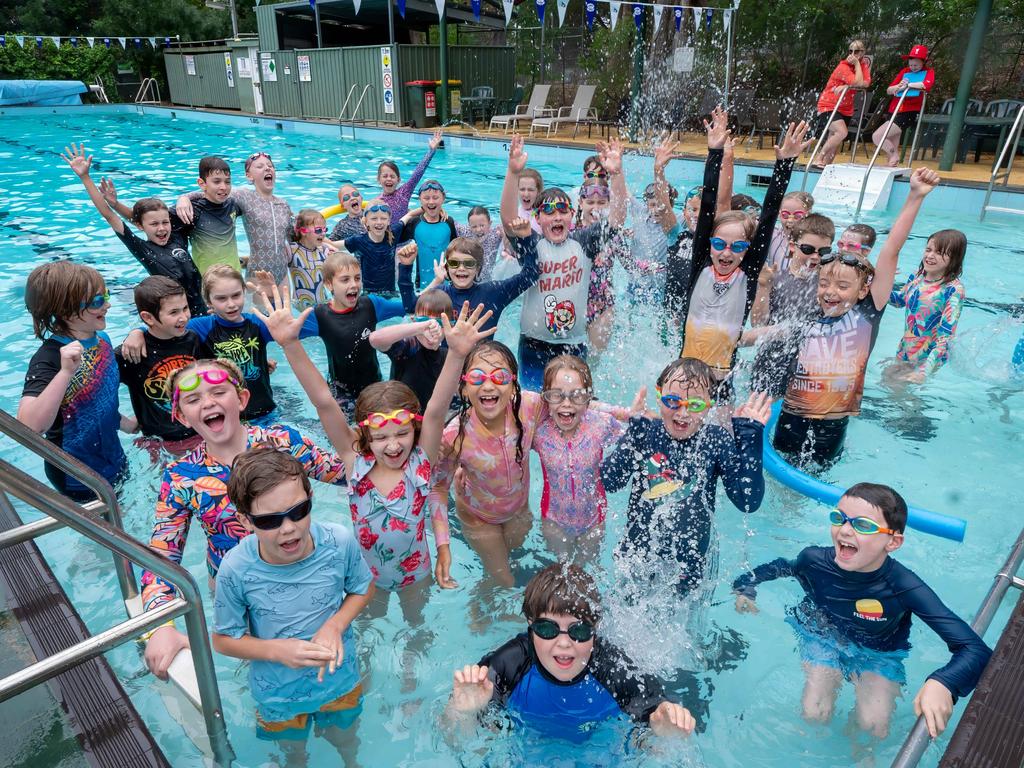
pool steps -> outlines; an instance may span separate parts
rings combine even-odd
[[[834,163],[827,166],[821,173],[813,190],[813,194],[816,204],[844,206],[852,209],[856,206],[867,168],[864,164]],[[876,166],[871,169],[864,195],[862,210],[885,210],[888,206],[894,179],[909,176],[910,168],[893,168]]]

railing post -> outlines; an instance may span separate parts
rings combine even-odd
[[[908,88],[903,90],[899,98],[895,109],[886,125],[881,141],[877,144],[876,149],[869,163],[863,179],[857,204],[854,215],[855,222],[859,216],[871,171],[886,140],[902,105],[910,89]]]
[[[805,190],[810,168],[828,133],[828,130],[834,118],[840,104],[851,86],[845,84],[840,93],[836,103],[831,112],[829,120],[825,127],[825,129],[819,137],[805,165],[800,188],[801,192]]]

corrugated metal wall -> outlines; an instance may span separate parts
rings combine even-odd
[[[255,10],[258,36],[261,47],[267,50],[278,50],[279,43],[274,5],[256,5]]]
[[[506,99],[512,97],[515,84],[515,60],[514,49],[509,47],[460,46],[448,46],[449,78],[462,81],[461,96],[469,96],[473,87],[486,85],[494,88],[495,98]],[[438,46],[429,45],[400,45],[398,55],[398,76],[396,80],[400,85],[405,82],[419,80],[438,80],[440,75]],[[402,87],[400,91],[403,114],[409,114],[408,92]]]
[[[230,54],[229,49],[221,48],[213,52],[198,49],[194,52],[182,53],[165,51],[164,55],[170,93],[171,102],[196,107],[211,107],[229,109],[240,109],[238,86],[237,63],[233,61],[234,87],[229,86],[225,61],[225,54]],[[195,75],[187,74],[187,56],[193,56],[195,65]]]

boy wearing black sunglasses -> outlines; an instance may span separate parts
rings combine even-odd
[[[373,595],[373,577],[351,532],[341,525],[311,521],[312,497],[310,482],[303,464],[289,453],[263,443],[248,450],[234,460],[227,488],[240,524],[251,533],[225,555],[217,574],[212,644],[220,654],[251,660],[249,688],[257,704],[257,734],[261,739],[305,741],[313,720],[344,757],[355,754],[356,740],[341,734],[359,715],[362,697],[352,622]]]
[[[844,678],[853,682],[856,692],[855,717],[860,728],[881,739],[887,736],[895,699],[906,679],[903,661],[908,656],[911,616],[916,613],[947,645],[953,654],[950,662],[930,675],[914,699],[915,714],[924,716],[932,739],[943,731],[952,712],[954,697],[964,697],[974,688],[992,652],[972,628],[950,610],[917,575],[888,556],[903,544],[908,508],[901,495],[886,485],[860,482],[848,489],[830,514],[832,547],[806,547],[793,562],[781,557],[735,579],[736,610],[756,614],[756,585],[788,576],[796,577],[805,592],[803,602],[788,614],[787,622],[795,629],[806,678],[803,696],[803,717],[810,722],[827,723],[832,717],[837,695]]]
[[[529,629],[482,658],[479,663],[455,671],[452,695],[444,713],[448,724],[472,730],[478,715],[493,702],[512,711],[524,724],[546,735],[582,741],[588,732],[587,725],[626,715],[649,726],[659,736],[685,736],[692,732],[696,723],[689,710],[666,699],[660,681],[637,670],[635,664],[619,649],[596,635],[601,608],[594,580],[581,568],[572,564],[552,564],[541,571],[527,584],[522,607]]]

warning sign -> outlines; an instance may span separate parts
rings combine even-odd
[[[384,112],[387,114],[394,114],[395,110],[395,99],[393,87],[393,74],[391,52],[390,46],[384,46],[380,48],[382,75],[382,94],[384,105]]]
[[[425,111],[425,115],[428,117],[436,116],[436,106],[435,93],[431,91],[425,91],[424,95]]]

